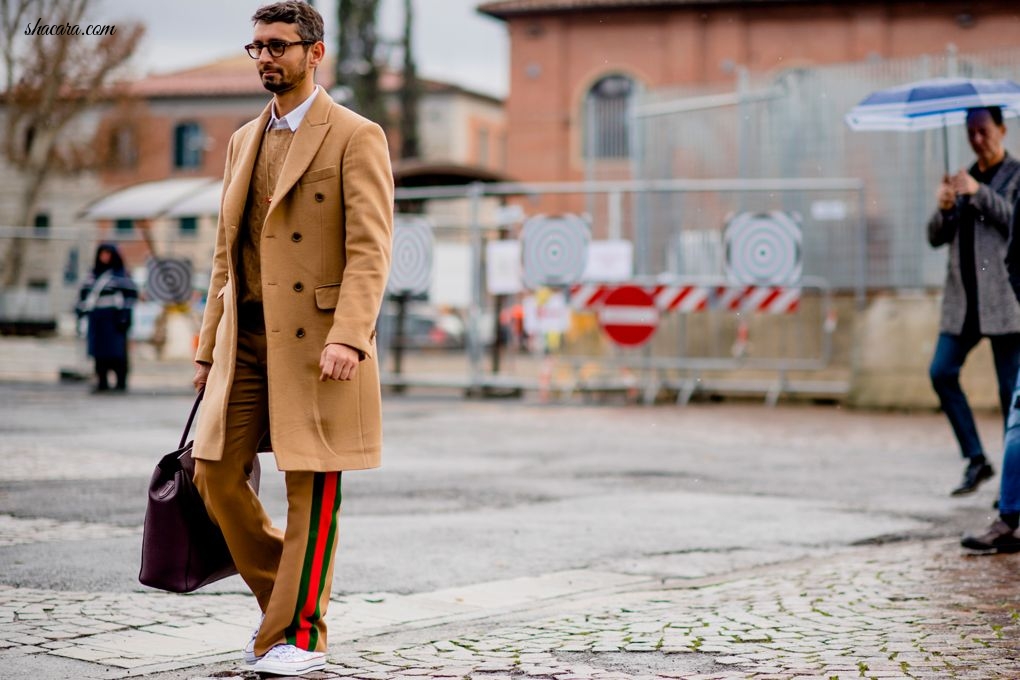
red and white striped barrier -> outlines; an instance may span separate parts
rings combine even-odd
[[[580,310],[589,309],[596,309],[601,306],[602,300],[613,290],[618,286],[613,285],[597,284],[577,284],[570,287],[569,296],[569,304],[571,308]]]
[[[715,308],[728,311],[748,313],[770,313],[775,314],[795,312],[798,308],[801,295],[801,288],[793,288],[762,286],[733,286],[716,288]]]
[[[751,312],[779,314],[795,312],[798,308],[801,296],[801,288],[796,288],[750,286],[747,290],[745,295],[741,302],[740,311],[745,312]]]
[[[751,285],[731,286],[690,285],[662,285],[646,287],[646,292],[654,298],[656,308],[663,312],[692,313],[710,310],[749,313],[783,314],[797,312],[801,296],[801,287],[755,286]],[[570,306],[577,310],[599,310],[607,296],[622,284],[578,284],[570,287]]]
[[[707,286],[693,285],[681,285],[679,286],[657,286],[653,294],[658,308],[662,311],[675,311],[681,313],[688,313],[707,310],[711,296],[711,288]]]

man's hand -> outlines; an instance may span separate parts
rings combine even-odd
[[[951,176],[945,175],[937,191],[937,196],[939,208],[944,211],[952,209],[955,204],[956,192],[953,186]]]
[[[325,345],[320,358],[320,381],[333,380],[347,381],[354,378],[359,362],[359,353],[354,349],[345,345],[334,343]]]
[[[197,392],[200,391],[206,384],[211,367],[209,364],[199,362],[195,362],[195,374],[193,378],[193,384]]]
[[[957,195],[974,195],[979,189],[980,185],[967,171],[962,170],[952,177],[951,182],[953,188]]]

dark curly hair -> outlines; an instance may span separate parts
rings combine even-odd
[[[317,10],[307,3],[297,0],[288,0],[260,7],[252,17],[253,23],[282,23],[295,24],[302,40],[322,41],[324,36],[323,19]]]

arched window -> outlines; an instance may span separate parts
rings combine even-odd
[[[583,146],[585,159],[620,159],[627,158],[629,154],[629,109],[637,88],[635,81],[627,76],[620,74],[613,74],[602,77],[589,90],[586,96],[584,106],[584,139]]]
[[[204,136],[201,126],[194,122],[179,123],[174,129],[174,167],[180,169],[201,167],[204,148]]]
[[[136,167],[138,159],[138,149],[136,133],[133,125],[125,123],[117,126],[110,132],[110,147],[109,151],[111,167],[118,169],[131,169]]]

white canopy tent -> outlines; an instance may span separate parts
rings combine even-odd
[[[172,218],[194,216],[218,216],[220,207],[222,188],[222,180],[216,180],[211,181],[196,192],[182,199],[167,210],[164,216]]]
[[[148,219],[190,216],[195,217],[218,214],[222,182],[220,178],[198,177],[188,177],[144,182],[118,190],[93,202],[83,210],[82,217],[89,220]]]

